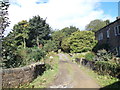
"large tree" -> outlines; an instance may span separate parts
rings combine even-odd
[[[69,26],[71,27],[66,27],[61,30],[62,33],[65,33],[65,36],[69,36],[74,32],[79,31],[79,28],[77,28],[74,26]]]
[[[41,41],[46,40],[50,37],[49,36],[51,29],[47,23],[46,24],[46,20],[45,20],[39,16],[35,16],[29,20],[30,27],[29,40],[31,42],[28,42],[28,47],[31,43],[32,46],[35,45],[39,46],[40,43],[44,43]]]
[[[109,22],[109,20],[104,21],[102,20],[97,19],[92,21],[86,26],[86,28],[85,29],[89,31],[91,31],[95,32],[107,25]]]
[[[29,37],[28,35],[29,31],[29,27],[30,29],[29,24],[26,20],[22,20],[20,23],[19,21],[17,25],[16,23],[13,28],[13,34],[15,35],[14,39],[15,38],[17,42],[18,40],[17,44],[19,47],[19,44],[23,46],[25,49],[26,47],[26,42]]]
[[[77,31],[81,31],[79,29],[74,26],[69,26],[71,27],[66,27],[58,31],[54,31],[51,36],[53,40],[57,42],[57,45],[59,49],[63,49],[61,47],[62,40],[68,37],[73,33]]]

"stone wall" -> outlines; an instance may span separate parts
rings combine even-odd
[[[10,88],[19,87],[19,86],[30,82],[34,80],[37,76],[42,74],[45,70],[45,64],[39,63],[34,63],[36,64],[31,64],[31,65],[19,68],[15,68],[5,69],[2,70],[2,87],[5,88]]]

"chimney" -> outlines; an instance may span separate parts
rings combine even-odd
[[[118,19],[116,20],[120,19],[120,16],[119,16],[115,18]]]

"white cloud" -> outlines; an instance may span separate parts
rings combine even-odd
[[[99,2],[100,0],[67,0],[49,0],[47,3],[43,4],[36,4],[37,1],[42,1],[40,0],[10,0],[11,4],[9,8],[9,16],[11,23],[10,28],[15,24],[20,21],[23,20],[29,20],[29,18],[31,18],[36,15],[40,15],[41,17],[45,19],[47,16],[47,23],[54,29],[61,29],[67,26],[73,25],[81,29],[82,30],[84,30],[84,28],[91,20],[98,19],[106,19],[106,17],[110,17],[108,19],[112,20],[113,22],[114,18],[109,15],[105,15],[103,11],[104,10],[99,9]]]

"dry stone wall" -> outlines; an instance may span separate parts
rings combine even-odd
[[[1,71],[2,75],[2,87],[5,88],[10,88],[19,87],[19,86],[24,84],[29,83],[34,80],[37,76],[42,74],[45,70],[45,64],[41,63],[34,63],[36,64],[31,64],[31,65],[19,68],[14,68],[6,69],[2,69],[2,73]]]

